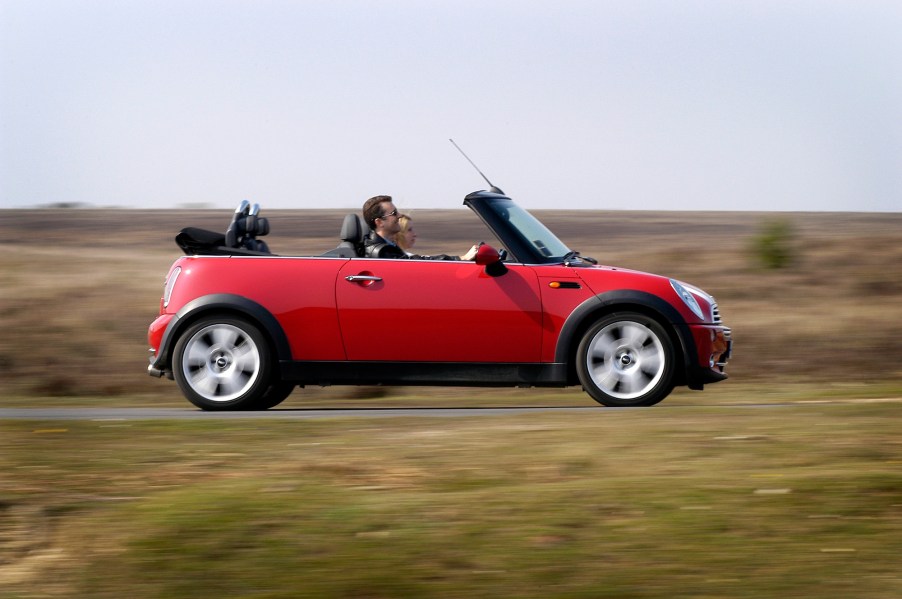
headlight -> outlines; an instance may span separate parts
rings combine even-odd
[[[670,283],[677,294],[691,311],[702,320],[705,320],[705,317],[698,302],[692,293],[676,280],[670,279]]]
[[[171,295],[177,280],[181,271],[181,267],[176,267],[170,274],[167,280],[164,291],[163,302],[163,308],[168,307]]]

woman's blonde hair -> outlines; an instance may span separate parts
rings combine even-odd
[[[405,240],[405,236],[409,228],[412,218],[405,214],[398,215],[399,231],[396,235],[395,240],[396,245],[406,252],[410,249],[406,244]]]

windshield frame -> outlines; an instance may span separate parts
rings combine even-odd
[[[565,244],[536,217],[518,205],[510,197],[486,191],[479,191],[469,194],[464,200],[464,204],[474,211],[504,245],[515,262],[527,264],[549,264],[564,263],[573,253],[571,249]]]

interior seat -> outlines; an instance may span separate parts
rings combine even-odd
[[[353,213],[345,216],[341,227],[340,236],[341,241],[337,247],[323,254],[323,256],[350,258],[359,257],[363,257],[363,245],[364,239],[369,231],[369,227],[359,214]]]

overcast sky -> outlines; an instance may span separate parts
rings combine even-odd
[[[448,141],[452,136],[495,184],[528,208],[867,211],[902,211],[902,3],[898,0],[743,0],[434,0],[0,0],[0,208],[70,202],[149,208],[201,203],[230,210],[243,198],[270,208],[358,208],[372,194],[390,194],[405,208],[457,208],[466,193],[488,186]]]

